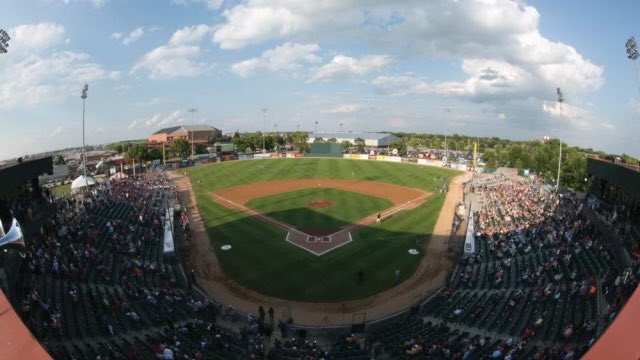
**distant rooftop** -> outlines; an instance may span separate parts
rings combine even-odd
[[[209,125],[200,124],[198,125],[185,125],[163,128],[153,133],[153,134],[172,133],[180,129],[182,129],[185,131],[215,131],[219,129]]]
[[[365,140],[379,140],[389,136],[395,136],[387,133],[374,133],[352,132],[313,132],[308,135],[309,138],[314,138],[321,137],[325,139],[336,138],[361,138]]]

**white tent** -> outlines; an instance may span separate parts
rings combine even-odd
[[[71,188],[72,190],[75,189],[81,188],[87,186],[95,185],[95,181],[93,178],[89,177],[84,178],[86,177],[84,175],[80,175],[79,177],[72,181]]]
[[[113,180],[119,180],[128,178],[128,175],[122,172],[117,172],[117,173],[111,176],[110,179]]]

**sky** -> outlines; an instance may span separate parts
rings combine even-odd
[[[530,140],[562,136],[567,144],[640,157],[640,89],[633,62],[626,58],[625,43],[630,36],[640,37],[637,16],[640,6],[637,0],[604,1],[414,0],[241,0],[7,0],[0,2],[0,27],[11,35],[9,53],[0,55],[0,159],[82,145],[82,100],[80,96],[84,83],[89,85],[85,119],[87,145],[142,138],[163,127],[195,123],[208,123],[226,132],[263,130],[376,131],[442,133]],[[561,87],[565,102],[559,106],[556,88]]]

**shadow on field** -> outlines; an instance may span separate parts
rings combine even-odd
[[[283,231],[279,228],[253,216],[246,216],[206,229],[214,244],[218,258],[225,273],[240,284],[265,295],[292,300],[317,302],[330,301],[344,301],[362,298],[396,287],[406,287],[403,291],[418,292],[425,282],[431,284],[432,280],[438,282],[438,287],[443,284],[451,268],[445,236],[435,236],[430,240],[443,245],[425,255],[431,234],[390,230],[383,224],[372,223],[355,229],[352,233],[353,241],[322,256],[316,256],[287,242]],[[338,225],[344,226],[350,224],[307,209],[292,209],[292,210],[265,214],[287,223],[304,228],[326,228]],[[389,223],[403,220],[402,216],[383,219]],[[220,245],[231,244],[232,250],[220,251]],[[418,283],[415,278],[404,284],[414,273],[421,279]],[[417,249],[419,254],[411,255],[409,249]],[[426,262],[420,264],[424,254]],[[247,291],[236,287],[237,292]],[[428,290],[420,290],[422,296]],[[396,280],[396,269],[400,274]],[[249,293],[243,295],[250,297]]]
[[[359,219],[353,219],[352,221],[341,219],[331,215],[330,213],[324,213],[317,210],[306,207],[298,207],[300,208],[295,208],[264,213],[266,215],[280,221],[291,225],[297,228],[314,227],[323,227],[340,228],[351,224]],[[368,216],[367,214],[362,217]]]

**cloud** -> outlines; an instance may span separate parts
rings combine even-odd
[[[640,115],[640,100],[634,99],[630,99],[628,103],[629,110],[630,110],[632,114],[639,115]]]
[[[111,34],[109,38],[111,39],[115,39],[118,40],[122,38],[123,34],[120,32],[115,32]]]
[[[144,33],[144,29],[142,27],[138,27],[131,31],[128,35],[124,36],[123,41],[122,40],[123,45],[128,45],[138,40],[142,37]]]
[[[356,112],[363,108],[363,106],[359,104],[351,103],[349,104],[343,104],[339,105],[328,111],[330,113],[351,113]]]
[[[285,43],[274,48],[265,51],[258,57],[249,59],[233,64],[231,70],[241,76],[246,77],[261,69],[272,73],[279,72],[286,72],[294,75],[301,68],[303,63],[317,63],[321,59],[315,54],[319,49],[318,44],[307,44]]]
[[[12,52],[34,51],[38,51],[53,47],[63,42],[65,31],[64,27],[61,25],[49,22],[42,22],[35,24],[27,24],[14,27],[9,30],[9,34],[12,38],[11,45]]]
[[[91,3],[94,7],[99,8],[105,5],[109,0],[61,0],[65,5],[70,3],[72,2],[76,2]]]
[[[322,81],[341,78],[340,79],[350,78],[356,75],[364,75],[371,72],[379,71],[391,62],[391,57],[384,55],[366,55],[359,59],[343,55],[336,55],[330,62],[322,66],[312,69],[310,81]]]
[[[147,70],[149,78],[154,80],[163,79],[169,79],[179,77],[192,77],[200,75],[207,71],[208,67],[206,63],[197,61],[202,52],[198,46],[188,45],[171,46],[163,45],[152,50],[143,56],[143,58],[136,62],[131,70],[132,74],[142,70]]]
[[[211,29],[206,25],[196,25],[198,26],[185,27],[174,32],[166,45],[159,46],[148,52],[134,64],[130,71],[130,75],[140,71],[147,71],[149,79],[157,80],[162,79],[170,79],[180,77],[193,77],[201,75],[213,69],[214,64],[209,64],[200,60],[203,52],[199,46],[190,44],[199,40]]]
[[[49,139],[52,139],[56,137],[61,134],[65,127],[59,126],[51,132],[48,136]]]
[[[163,114],[157,113],[147,119],[142,121],[146,127],[157,127],[167,125],[172,125],[178,123],[180,123],[184,121],[182,112],[179,110],[175,110],[169,114]],[[137,124],[137,120],[133,122]],[[131,124],[129,128],[132,128]]]
[[[568,120],[568,124],[564,122],[565,130],[568,126],[580,130],[588,130],[592,129],[594,122],[593,116],[590,111],[579,106],[565,103],[560,104],[560,103],[552,101],[544,101],[542,106],[543,111],[555,118]]]
[[[32,105],[51,102],[59,103],[70,96],[79,96],[81,83],[89,83],[101,80],[114,80],[118,78],[120,73],[116,71],[108,71],[98,64],[91,61],[88,54],[68,51],[56,52],[49,56],[42,56],[34,54],[29,55],[10,63],[0,71],[0,76],[3,80],[0,84],[0,107],[11,108],[17,104]]]
[[[200,41],[202,37],[211,32],[212,28],[204,24],[199,24],[201,25],[187,26],[174,32],[172,36],[169,41],[169,45],[178,45],[188,43],[192,43]]]
[[[197,3],[206,5],[207,8],[211,10],[215,10],[219,9],[222,5],[224,1],[225,0],[191,0],[192,3]],[[186,0],[172,0],[172,3],[179,5],[185,5],[189,2]]]
[[[423,82],[413,89],[397,89],[396,93],[430,92],[465,97],[477,102],[490,101],[502,101],[511,94],[524,98],[532,96],[541,98],[559,86],[570,88],[577,92],[598,90],[604,81],[603,68],[586,59],[572,46],[545,38],[539,31],[539,11],[521,1],[501,0],[464,1],[434,0],[406,0],[389,5],[386,1],[358,0],[333,0],[306,2],[290,0],[248,0],[223,11],[223,21],[214,32],[212,40],[224,49],[239,49],[250,45],[282,40],[296,42],[325,43],[345,43],[357,41],[368,46],[419,58],[439,58],[459,60],[467,78],[461,81]],[[324,79],[323,71],[329,72],[338,65],[334,63],[313,77],[313,80]]]

